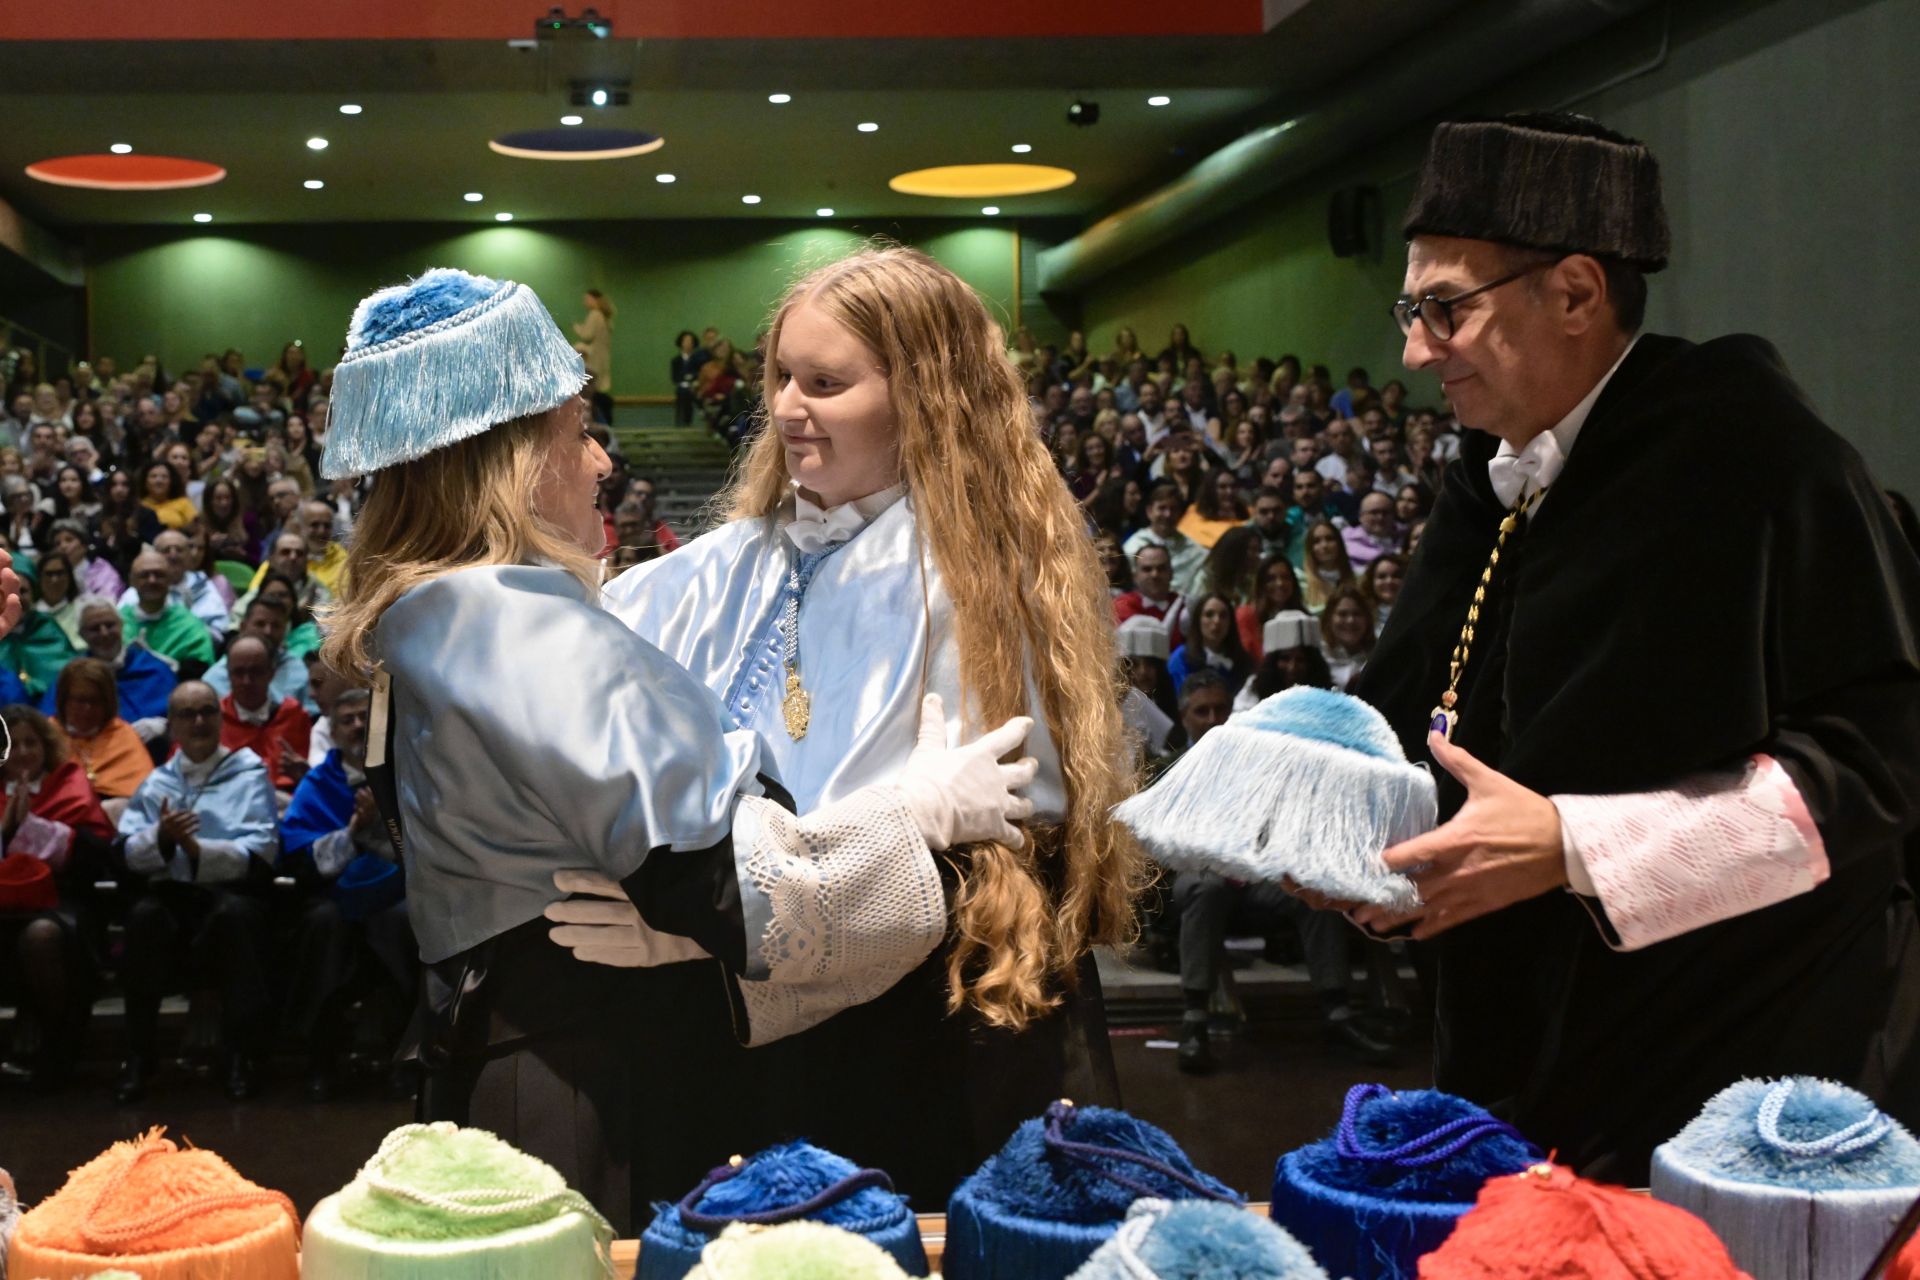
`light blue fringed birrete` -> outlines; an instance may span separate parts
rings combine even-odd
[[[1775,1080],[1743,1079],[1712,1097],[1692,1122],[1653,1153],[1651,1183],[1654,1196],[1696,1214],[1712,1227],[1743,1271],[1770,1280],[1857,1280],[1920,1192],[1920,1141],[1861,1094],[1846,1086],[1808,1076]]]
[[[1357,698],[1328,690],[1299,687],[1277,693],[1204,735],[1151,787],[1121,804],[1114,812],[1158,862],[1172,870],[1211,870],[1240,879],[1272,882],[1285,878],[1330,897],[1406,911],[1419,905],[1413,883],[1405,876],[1388,871],[1380,856],[1386,847],[1432,829],[1438,811],[1434,782],[1428,771],[1409,763],[1385,717]]]
[[[476,276],[453,268],[434,268],[406,284],[380,290],[360,301],[350,321],[346,351],[334,373],[328,435],[320,470],[329,479],[359,476],[418,458],[513,419],[550,410],[579,392],[588,379],[584,364],[532,289],[516,282]]]
[[[1326,1273],[1299,1242],[1264,1217],[1235,1206],[1212,1201],[1142,1198],[1129,1207],[1127,1219],[1068,1280],[1327,1280]]]

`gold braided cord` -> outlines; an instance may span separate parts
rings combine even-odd
[[[1518,500],[1500,523],[1494,547],[1476,585],[1459,638],[1450,657],[1450,677],[1448,686],[1441,696],[1436,711],[1456,714],[1459,682],[1470,657],[1470,649],[1486,594],[1506,541],[1517,528],[1520,521],[1546,492],[1546,486]]]

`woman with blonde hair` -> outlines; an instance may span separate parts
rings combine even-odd
[[[732,1142],[727,1116],[682,1105],[709,1084],[708,1060],[736,1030],[753,1044],[788,1036],[890,986],[934,951],[945,923],[933,850],[982,838],[1013,838],[1031,806],[1009,792],[1033,776],[1033,763],[998,764],[1026,734],[1017,720],[957,751],[919,735],[883,777],[797,819],[756,734],[728,726],[719,699],[597,606],[604,526],[595,499],[611,465],[587,422],[584,366],[537,297],[524,286],[440,268],[361,302],[335,375],[332,425],[322,466],[329,479],[373,475],[322,650],[329,669],[374,686],[368,777],[405,866],[410,915],[426,970],[423,1118],[482,1126],[549,1162],[624,1234],[636,1227],[635,1207],[669,1188],[630,1180],[637,1072],[670,1103],[670,1116],[650,1115],[647,1144],[698,1124],[707,1144]],[[550,939],[544,912],[576,877],[612,890],[648,927],[609,967],[584,962]]]
[[[1338,590],[1358,587],[1349,555],[1339,530],[1329,521],[1317,521],[1308,527],[1304,536],[1303,571],[1299,576],[1307,609],[1315,615],[1321,614]]]
[[[1127,936],[1143,861],[1107,812],[1131,789],[1123,758],[1112,614],[1104,573],[1082,518],[1033,426],[1020,372],[985,304],[952,273],[915,249],[867,248],[803,276],[779,301],[767,331],[766,422],[726,500],[730,521],[665,558],[633,569],[607,587],[610,608],[723,696],[733,723],[760,729],[802,810],[868,780],[911,747],[922,693],[943,696],[950,738],[1023,712],[1036,718],[1028,750],[1040,763],[1026,843],[982,842],[954,852],[942,869],[951,904],[946,940],[933,959],[885,995],[773,1049],[758,1071],[783,1127],[887,1171],[917,1203],[936,1204],[1020,1123],[1062,1094],[1097,1102],[1115,1095],[1089,948]]]

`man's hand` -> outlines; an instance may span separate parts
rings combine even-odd
[[[1435,830],[1385,850],[1387,869],[1408,874],[1417,885],[1423,905],[1415,914],[1397,915],[1384,907],[1364,906],[1350,914],[1355,923],[1379,932],[1412,922],[1415,940],[1429,939],[1455,926],[1566,885],[1565,856],[1558,811],[1550,800],[1495,771],[1436,733],[1428,741],[1435,760],[1467,788],[1467,801],[1455,816]]]
[[[197,869],[200,852],[197,833],[200,828],[200,819],[192,810],[173,810],[167,800],[163,799],[160,808],[158,844],[163,855],[170,859],[176,850],[186,852],[191,866]]]
[[[22,615],[21,580],[12,567],[12,554],[0,550],[0,638],[4,638],[18,623]]]
[[[289,744],[283,740],[279,744],[279,753],[282,772],[296,785],[309,770],[309,763],[305,756],[293,750]]]
[[[370,788],[361,786],[355,793],[354,810],[349,823],[350,833],[357,836],[368,826],[379,822],[380,816],[376,800]]]

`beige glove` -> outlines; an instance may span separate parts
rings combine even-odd
[[[577,960],[617,967],[652,967],[708,958],[708,953],[693,939],[658,931],[647,925],[620,885],[594,872],[564,870],[554,873],[554,886],[563,893],[589,895],[590,901],[563,900],[550,904],[542,914],[557,926],[549,931],[551,940],[570,949]]]
[[[1037,773],[1037,761],[1029,756],[1009,765],[999,763],[1001,757],[1022,747],[1033,724],[1031,717],[1018,716],[963,747],[947,748],[943,703],[938,694],[925,695],[917,744],[894,782],[930,849],[943,850],[956,845],[991,840],[1019,849],[1025,837],[1012,823],[1032,816],[1033,802],[1014,793],[1032,782]]]

